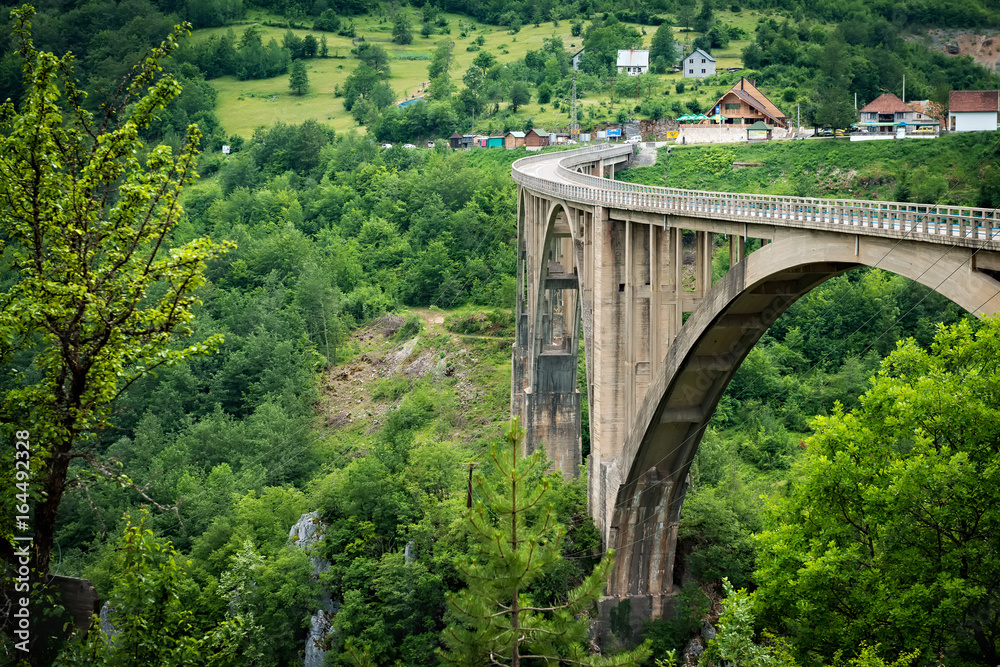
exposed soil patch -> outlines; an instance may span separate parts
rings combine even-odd
[[[1000,66],[1000,31],[995,30],[973,33],[939,29],[930,29],[927,34],[931,37],[932,48],[954,57],[970,56],[975,62],[996,72]],[[957,53],[954,53],[954,47],[957,47]]]
[[[472,406],[482,390],[472,381],[471,372],[478,360],[468,348],[460,344],[461,336],[449,335],[453,345],[433,344],[434,339],[448,333],[444,326],[445,314],[430,309],[414,309],[424,325],[420,334],[405,341],[397,341],[392,338],[405,322],[406,318],[389,314],[354,332],[353,337],[363,352],[349,361],[327,370],[322,379],[323,390],[319,407],[326,426],[331,429],[363,429],[367,434],[377,431],[384,422],[385,414],[399,403],[398,398],[373,398],[373,391],[380,388],[384,390],[387,382],[402,394],[408,391],[409,382],[430,377],[432,382],[453,382],[459,408],[464,410]]]

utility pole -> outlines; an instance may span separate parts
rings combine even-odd
[[[472,476],[474,467],[480,464],[477,462],[469,462],[465,464],[469,467],[468,475],[467,498],[467,508],[472,508]]]
[[[572,96],[571,113],[572,115],[570,127],[570,138],[573,140],[578,140],[579,131],[577,111],[577,94],[576,85],[577,81],[576,72],[574,71],[573,79]]]

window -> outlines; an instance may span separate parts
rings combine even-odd
[[[702,65],[703,64],[707,61],[703,58],[701,60]]]
[[[693,74],[694,72],[694,70],[693,69],[689,69],[689,74]]]
[[[689,63],[692,64],[694,63],[694,59],[692,57],[690,60],[689,58]]]
[[[702,73],[704,74],[706,70],[704,69],[702,69],[701,72]]]

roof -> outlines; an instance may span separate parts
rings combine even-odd
[[[451,139],[455,139],[456,138],[461,139],[463,135],[459,134],[456,130],[449,138]]]
[[[699,49],[695,49],[687,55],[683,56],[682,60],[684,60],[699,53],[701,57],[705,58],[711,62],[716,62],[716,59],[702,49],[698,48]]]
[[[772,127],[767,125],[764,121],[759,120],[746,128],[749,130],[767,130],[769,131],[773,129]]]
[[[516,138],[523,138],[525,137],[525,133],[520,131],[508,131],[504,136],[512,135]]]
[[[951,91],[949,95],[949,112],[994,112],[998,111],[998,101],[1000,101],[1000,91],[994,90],[978,90],[974,91]]]
[[[902,112],[911,112],[915,111],[892,93],[884,93],[860,109],[860,113],[879,113],[884,114]]]
[[[541,128],[536,127],[529,130],[527,134],[534,133],[539,136],[548,136],[548,134],[545,130]]]
[[[649,67],[649,50],[618,50],[617,54],[617,67]]]

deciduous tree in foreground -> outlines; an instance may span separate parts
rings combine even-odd
[[[71,473],[71,462],[82,459],[87,463],[85,477],[105,477],[128,487],[132,482],[97,452],[95,435],[107,425],[113,402],[133,381],[161,366],[216,349],[222,339],[215,337],[182,348],[177,341],[189,335],[196,290],[202,283],[205,264],[227,248],[204,237],[178,247],[172,244],[171,233],[183,213],[178,199],[183,187],[194,179],[200,132],[192,125],[177,156],[165,145],[146,151],[139,133],[181,90],[174,78],[161,73],[160,62],[177,46],[174,33],[132,70],[114,99],[94,114],[84,107],[85,94],[75,83],[72,56],[38,52],[32,44],[30,21],[34,10],[28,5],[12,11],[14,32],[20,43],[26,93],[19,103],[6,102],[0,109],[0,269],[13,280],[0,295],[0,361],[8,370],[0,405],[5,442],[12,442],[13,429],[30,431],[32,491],[35,495],[33,525],[33,570],[41,576],[48,572],[58,508],[68,485],[86,482]],[[11,546],[12,526],[6,524],[0,548],[8,565],[16,561]],[[2,510],[5,523],[13,516],[10,494],[4,493]],[[5,488],[12,488],[13,463],[2,466]]]
[[[921,664],[997,664],[1000,659],[1000,345],[1000,319],[988,319],[979,327],[966,321],[939,330],[929,351],[910,340],[904,341],[884,361],[858,408],[848,414],[838,407],[830,416],[817,418],[806,453],[788,493],[773,506],[774,526],[759,537],[756,599],[764,606],[766,624],[791,638],[799,657],[808,654],[856,656],[860,646],[874,647],[887,661],[915,651]]]
[[[612,563],[612,553],[604,557],[592,573],[559,604],[540,604],[529,595],[531,584],[562,558],[559,547],[566,531],[556,519],[554,506],[545,502],[550,483],[539,475],[548,464],[541,450],[526,458],[517,457],[523,433],[514,419],[503,442],[491,445],[490,457],[497,473],[490,479],[478,475],[475,485],[479,500],[468,514],[480,546],[469,556],[458,560],[458,568],[469,587],[447,598],[453,621],[444,629],[445,663],[461,665],[520,665],[522,660],[532,664],[563,665],[636,665],[649,655],[648,646],[609,657],[593,655],[586,649],[591,613],[605,588]]]

